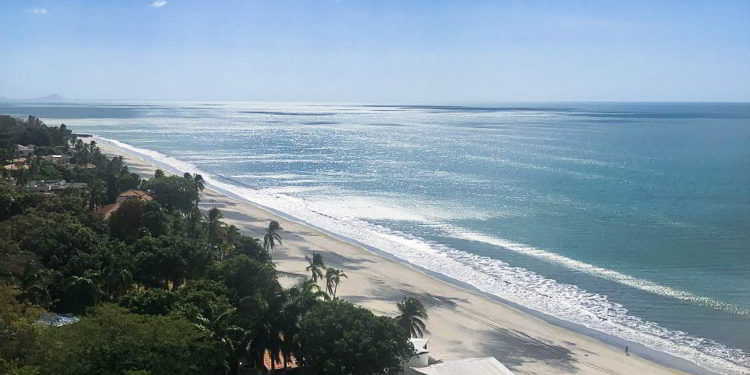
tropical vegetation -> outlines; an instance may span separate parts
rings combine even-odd
[[[395,318],[397,324],[409,333],[413,337],[423,337],[424,332],[426,327],[424,322],[428,317],[426,310],[421,301],[413,297],[404,297],[402,301],[397,304],[397,308],[399,313]]]
[[[271,221],[262,242],[223,222],[223,214],[216,206],[204,212],[198,207],[205,182],[200,175],[174,176],[158,169],[149,180],[131,172],[121,157],[106,157],[94,142],[85,143],[66,129],[0,115],[0,158],[13,159],[15,145],[32,143],[70,156],[70,166],[55,165],[32,155],[33,168],[2,171],[0,185],[0,374],[59,374],[265,374],[270,372],[316,374],[395,374],[411,353],[408,333],[423,332],[426,313],[404,302],[398,318],[380,317],[335,297],[340,283],[348,276],[342,270],[326,267],[320,251],[307,258],[309,278],[290,288],[281,287],[271,253],[281,242],[281,224]],[[26,181],[56,179],[84,183],[88,187],[41,194],[25,187]],[[96,210],[115,203],[119,194],[132,189],[144,190],[153,200],[125,200],[107,219]],[[68,317],[75,322],[60,326],[50,323],[49,317]],[[316,284],[325,280],[325,291]]]

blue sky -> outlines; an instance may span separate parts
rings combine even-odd
[[[750,101],[750,0],[730,1],[447,1],[329,0],[307,1],[78,0],[0,0],[0,96],[15,98],[40,96],[55,92],[70,98],[89,99],[324,101],[433,103],[438,102],[564,101],[588,100],[615,101]]]

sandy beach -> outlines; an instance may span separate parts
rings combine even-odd
[[[335,238],[303,224],[286,219],[248,202],[232,198],[206,188],[203,193],[201,209],[216,207],[221,210],[227,223],[235,225],[249,235],[261,237],[270,219],[281,222],[283,244],[272,253],[281,280],[287,287],[305,278],[306,256],[314,251],[321,252],[327,265],[343,269],[348,276],[339,287],[338,296],[382,315],[395,315],[397,301],[408,295],[420,298],[428,309],[427,334],[431,356],[437,359],[447,360],[471,357],[493,356],[518,374],[681,374],[685,373],[642,358],[635,353],[626,354],[623,347],[615,347],[591,337],[558,326],[477,292],[462,288],[424,273],[408,264],[392,261],[353,244]],[[100,143],[104,153],[123,155],[132,171],[146,176],[152,176],[155,167],[146,160]]]

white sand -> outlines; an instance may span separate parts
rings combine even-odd
[[[226,223],[235,225],[245,233],[260,238],[270,220],[278,220],[284,229],[281,233],[284,244],[272,253],[283,285],[290,286],[305,277],[306,257],[313,251],[321,252],[327,265],[343,269],[348,276],[339,287],[337,296],[370,309],[377,314],[392,315],[396,312],[395,304],[404,296],[415,296],[422,300],[428,309],[427,334],[431,356],[445,360],[469,357],[494,356],[517,374],[684,374],[678,371],[641,358],[634,354],[626,355],[623,348],[614,347],[590,337],[557,326],[476,292],[461,288],[428,275],[408,265],[383,258],[355,245],[332,237],[305,225],[285,219],[245,201],[234,199],[207,189],[203,192],[201,209],[217,207],[223,212]],[[105,145],[99,145],[105,153],[123,155],[132,171],[151,177],[155,167],[141,159]]]

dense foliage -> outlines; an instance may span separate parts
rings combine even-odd
[[[64,124],[59,127],[48,127],[35,118],[30,117],[28,121],[23,121],[12,116],[0,115],[0,149],[5,152],[0,154],[0,156],[9,156],[8,151],[18,144],[24,145],[31,144],[44,147],[61,146],[67,146],[72,133]]]
[[[377,317],[370,311],[341,300],[318,304],[302,318],[300,325],[300,342],[302,349],[302,357],[313,373],[335,375],[398,374],[401,369],[401,362],[411,354],[413,349],[409,343],[404,340],[404,333],[392,319],[385,317]]]
[[[171,374],[178,375],[220,373],[223,365],[221,345],[186,319],[176,316],[159,316],[135,314],[113,305],[105,304],[99,306],[79,322],[48,330],[40,339],[40,344],[47,348],[39,354],[39,362],[44,363],[43,373],[62,375],[91,374]]]
[[[29,169],[3,171],[0,186],[0,373],[23,374],[219,374],[266,373],[290,367],[309,374],[393,374],[411,353],[407,332],[392,319],[378,316],[335,298],[336,289],[346,276],[341,270],[327,269],[319,252],[314,254],[309,267],[313,279],[286,290],[279,283],[270,252],[281,243],[281,226],[273,221],[263,241],[241,234],[237,228],[225,224],[218,208],[203,214],[197,206],[205,183],[199,175],[172,176],[160,171],[147,181],[130,172],[121,157],[107,158],[95,144],[75,139],[65,127],[51,128],[31,119],[27,122],[0,116],[0,144],[3,154],[13,158],[15,143],[44,145],[69,154],[70,166],[47,163],[32,155]],[[86,188],[40,193],[24,188],[25,181],[53,178],[86,183]],[[40,316],[49,312],[74,315],[79,321],[59,327],[37,323]],[[117,200],[119,194],[132,189],[144,190],[152,199]],[[95,212],[105,206],[117,208],[108,218]],[[316,284],[319,277],[325,284],[328,294]]]

